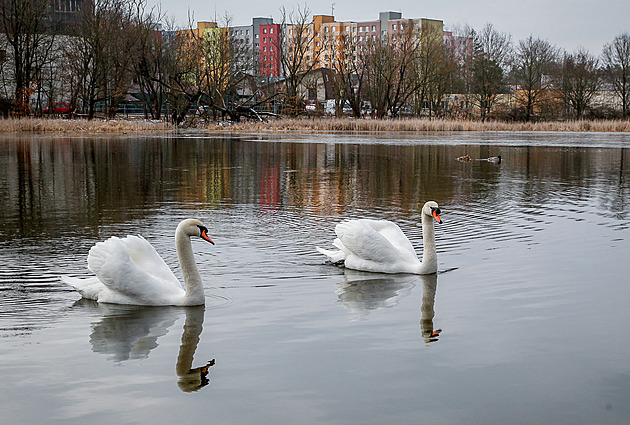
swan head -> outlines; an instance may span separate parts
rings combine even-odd
[[[442,221],[440,217],[441,211],[438,205],[435,201],[429,201],[424,204],[424,205],[422,209],[422,213],[434,218],[440,224],[442,224]]]
[[[204,226],[202,222],[196,219],[188,219],[181,221],[177,228],[176,233],[182,233],[190,237],[195,236],[200,237],[210,243],[214,245],[214,242],[209,238],[208,234],[208,229]]]

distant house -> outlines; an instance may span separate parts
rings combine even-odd
[[[327,68],[319,68],[311,71],[304,77],[298,91],[302,99],[311,101],[315,101],[320,103],[324,103],[328,100],[334,98],[333,94],[332,85],[333,71]]]

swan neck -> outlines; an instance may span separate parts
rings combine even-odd
[[[422,213],[422,223],[423,245],[423,252],[422,261],[420,267],[420,274],[427,274],[436,273],[438,268],[435,240],[434,222],[432,217]]]
[[[183,330],[181,344],[176,365],[176,371],[179,376],[183,376],[192,369],[193,360],[196,349],[200,339],[204,316],[203,317],[204,309],[202,305],[197,307],[187,307],[191,310],[186,310],[186,318]]]
[[[195,262],[190,236],[186,234],[178,227],[175,237],[176,241],[176,248],[180,265],[182,271],[185,287],[186,294],[185,296],[192,306],[196,302],[203,304],[205,298],[203,288],[203,284]]]

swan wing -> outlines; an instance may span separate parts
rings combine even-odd
[[[417,256],[414,248],[410,241],[397,224],[387,220],[360,219],[360,221],[373,228],[377,232],[387,239],[391,244],[399,250],[410,253],[417,258]]]
[[[172,271],[152,245],[141,236],[133,236],[131,235],[121,239],[127,246],[130,258],[134,261],[134,263],[148,274],[157,279],[164,279],[171,282],[181,289],[181,284]]]
[[[183,295],[184,291],[180,283],[152,246],[143,237],[129,236],[125,238],[112,237],[105,241],[97,243],[90,249],[88,257],[88,268],[96,275],[98,279],[107,289],[109,294],[118,294],[142,304],[155,304],[166,298]]]
[[[370,271],[391,272],[402,271],[401,265],[419,263],[412,246],[411,251],[401,242],[396,230],[382,221],[361,219],[339,223],[334,230],[338,236],[339,246],[346,254],[346,267]],[[389,223],[395,226],[403,237],[402,231],[395,224]],[[395,236],[393,242],[388,238]]]

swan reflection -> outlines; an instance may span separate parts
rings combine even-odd
[[[434,306],[437,287],[437,274],[425,275],[421,276],[422,282],[422,292],[421,315],[420,324],[422,336],[425,342],[429,343],[438,341],[438,337],[442,330],[440,329],[434,329],[433,321],[435,314]]]
[[[341,304],[361,318],[365,317],[373,310],[384,308],[390,308],[396,306],[403,297],[408,296],[415,285],[417,278],[422,280],[422,293],[420,326],[422,338],[428,343],[437,342],[442,329],[434,329],[435,306],[434,308],[437,285],[437,275],[404,275],[400,274],[390,275],[363,272],[345,269],[343,281],[336,284],[336,293]]]
[[[185,392],[196,391],[209,384],[208,374],[209,368],[215,364],[214,358],[208,362],[204,366],[193,368],[193,360],[196,349],[200,339],[199,337],[202,331],[202,327],[204,319],[204,306],[186,307],[186,318],[182,335],[182,341],[179,352],[176,365],[176,372],[179,378],[178,385],[181,390]]]
[[[382,308],[390,308],[396,306],[400,300],[409,294],[414,286],[418,276],[414,275],[400,274],[392,274],[392,275],[364,272],[348,269],[344,269],[344,280],[336,284],[336,293],[338,297],[338,301],[342,304],[349,310],[361,317],[367,316],[370,311]]]
[[[151,350],[158,346],[157,339],[166,334],[181,315],[182,308],[175,307],[151,307],[105,304],[99,304],[95,302],[82,299],[75,304],[84,308],[93,308],[104,316],[100,321],[92,325],[92,332],[89,338],[93,352],[109,355],[108,359],[117,362],[121,362],[131,359],[140,359],[147,358]],[[179,378],[178,385],[181,390],[187,392],[196,391],[209,384],[208,373],[210,368],[216,362],[212,360],[200,367],[193,368],[193,360],[203,327],[205,306],[185,307],[185,320],[181,342],[176,364],[176,372]]]

